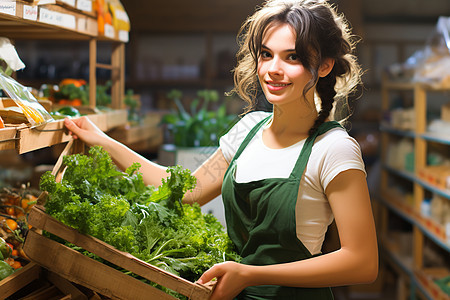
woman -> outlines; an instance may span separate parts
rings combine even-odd
[[[203,205],[218,195],[222,194],[229,234],[243,258],[241,263],[227,262],[213,266],[200,277],[198,283],[204,283],[216,278],[217,282],[212,299],[332,299],[331,286],[373,282],[377,275],[378,269],[377,241],[363,163],[359,146],[336,121],[330,121],[335,99],[347,96],[359,81],[360,69],[352,55],[353,47],[346,24],[327,2],[316,0],[270,0],[245,22],[240,32],[241,46],[238,56],[239,61],[235,71],[235,91],[252,106],[258,83],[273,108],[273,113],[257,112],[247,113],[220,141],[220,148],[194,173],[198,182],[196,189],[185,196],[185,202]],[[158,185],[166,175],[165,168],[149,161],[108,137],[85,118],[64,121],[69,130],[87,143],[103,146],[120,167],[124,168],[139,161],[146,184]],[[321,256],[321,248],[326,231],[333,218],[337,224],[341,248]],[[320,102],[318,111],[315,103]]]

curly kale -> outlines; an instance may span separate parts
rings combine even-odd
[[[197,204],[193,205],[181,204],[184,194],[196,186],[196,178],[180,166],[170,167],[166,170],[171,175],[157,188],[145,185],[139,171],[140,165],[136,162],[124,172],[119,171],[106,151],[98,146],[90,148],[89,155],[75,154],[62,158],[66,168],[61,182],[56,182],[55,177],[49,171],[41,177],[40,190],[47,191],[49,196],[45,204],[46,212],[65,224],[74,228],[85,234],[92,235],[122,251],[126,251],[140,259],[190,280],[194,280],[215,263],[231,260],[239,261],[239,257],[235,252],[234,247],[223,227],[214,216],[203,214]]]

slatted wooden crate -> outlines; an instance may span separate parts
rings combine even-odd
[[[83,234],[72,228],[60,222],[46,213],[44,207],[38,204],[33,207],[28,216],[28,222],[32,227],[28,233],[23,249],[27,256],[34,262],[72,282],[82,285],[112,299],[131,299],[135,300],[142,299],[177,299],[163,291],[107,265],[90,258],[62,244],[43,236],[40,232],[47,231],[94,254],[115,266],[122,268],[150,281],[194,300],[208,299],[213,291],[214,283],[202,284],[194,283],[154,266],[139,259],[126,252],[120,251],[108,244],[94,237]],[[74,151],[79,145],[72,146],[73,140],[67,145],[55,165],[53,171],[58,181],[62,171],[62,157]],[[38,203],[45,197],[44,193],[38,198]]]
[[[18,270],[11,275],[0,281],[0,295],[1,299],[8,299],[6,298],[27,300],[36,299],[44,299],[65,300],[69,299],[76,300],[87,300],[88,296],[82,292],[70,282],[56,274],[52,272],[47,271],[37,264],[32,262]]]

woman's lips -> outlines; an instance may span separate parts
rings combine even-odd
[[[290,85],[290,83],[286,83],[268,82],[266,81],[267,88],[271,91],[278,91],[283,89]]]

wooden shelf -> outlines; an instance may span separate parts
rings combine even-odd
[[[43,5],[33,6],[23,1],[9,1],[7,2],[2,2],[2,6],[0,10],[0,35],[15,39],[49,39],[72,40],[86,40],[98,36],[97,23],[96,17],[87,15],[80,12],[75,12],[59,5]]]
[[[450,243],[446,239],[445,233],[445,229],[442,225],[438,224],[431,219],[424,216],[417,212],[413,207],[398,199],[400,197],[395,196],[388,192],[384,191],[383,190],[381,202],[392,211],[413,225],[418,226],[425,235],[431,240],[438,245],[443,249],[450,252]]]
[[[22,126],[15,128],[8,128],[0,129],[0,150],[15,150],[20,154],[29,152],[43,148],[66,142],[72,139],[64,127],[63,120],[58,120],[38,126],[30,127],[26,126]],[[127,122],[127,110],[113,110],[108,112],[88,115],[88,116],[102,131],[108,131],[117,127],[124,126]]]
[[[398,267],[406,273],[409,282],[411,297],[415,298],[415,293],[422,294],[428,299],[439,299],[436,288],[430,288],[432,282],[423,276],[427,271],[428,266],[424,261],[425,236],[446,253],[450,253],[450,242],[447,238],[445,227],[421,213],[422,204],[426,197],[426,193],[430,192],[450,201],[450,190],[441,188],[432,184],[420,177],[420,171],[427,167],[427,150],[429,142],[441,144],[444,148],[450,145],[449,137],[427,131],[427,92],[440,93],[450,91],[450,87],[432,84],[401,82],[392,82],[384,81],[382,85],[382,110],[387,113],[390,109],[390,93],[398,91],[412,93],[414,101],[414,114],[415,124],[413,130],[402,130],[392,127],[388,124],[381,124],[382,152],[383,167],[381,171],[381,195],[379,200],[382,204],[382,212],[383,218],[379,227],[379,235],[381,240],[389,234],[387,214],[387,210],[394,212],[399,217],[412,225],[412,242],[410,246],[412,250],[411,265],[402,264],[396,257],[396,253],[391,250],[385,243],[381,243],[382,248],[387,257],[387,262]],[[393,168],[386,165],[388,154],[389,143],[398,139],[400,136],[412,139],[414,154],[414,172],[409,172]],[[408,197],[408,202],[403,195],[392,192],[390,179],[396,178],[391,176],[396,176],[411,183],[412,187],[412,197]],[[448,296],[442,299],[448,300]]]

